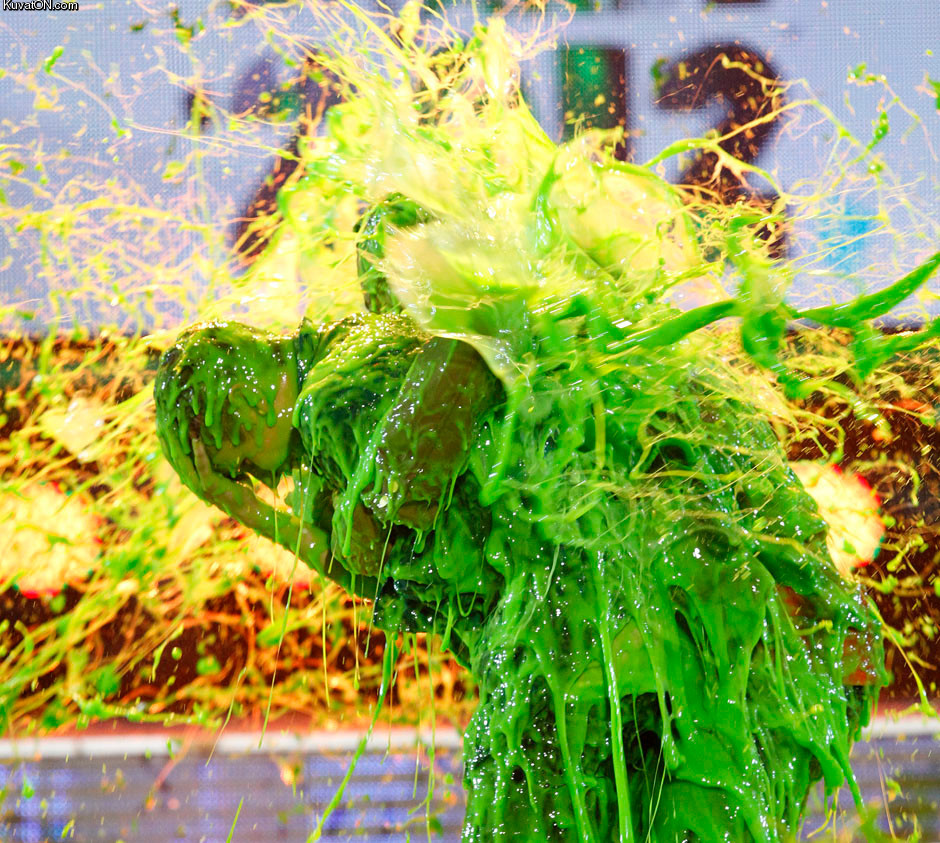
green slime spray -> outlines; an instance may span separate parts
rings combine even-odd
[[[923,283],[940,262],[936,257],[883,292],[801,314],[785,303],[774,265],[750,233],[760,223],[741,213],[719,222],[726,253],[740,280],[737,296],[682,313],[665,301],[670,287],[697,274],[701,261],[694,222],[672,190],[649,170],[612,161],[600,134],[557,147],[541,132],[512,83],[505,32],[495,24],[435,63],[404,35],[386,50],[395,71],[362,79],[305,152],[304,177],[281,190],[283,229],[319,248],[333,236],[331,210],[353,197],[365,210],[352,231],[366,312],[278,337],[236,323],[220,322],[188,329],[164,356],[155,389],[162,448],[189,487],[355,593],[374,601],[374,623],[387,631],[432,632],[476,676],[480,702],[465,735],[466,841],[781,841],[794,836],[811,785],[821,779],[829,793],[847,782],[858,800],[848,756],[885,680],[880,620],[862,590],[839,577],[825,549],[826,526],[788,465],[765,412],[746,399],[754,380],[727,363],[707,325],[727,316],[738,316],[743,349],[789,396],[808,395],[818,383],[783,363],[784,331],[794,317],[841,328],[852,336],[857,374],[870,371],[894,351],[932,339],[936,322],[920,334],[881,338],[870,324]],[[251,478],[274,486],[285,473],[294,478],[290,512],[276,511],[253,496]]]

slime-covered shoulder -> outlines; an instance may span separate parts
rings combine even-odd
[[[375,460],[375,482],[363,495],[363,500],[384,520],[423,530],[430,529],[439,510],[444,505],[459,474],[463,472],[480,417],[499,400],[503,389],[475,349],[463,342],[437,337],[428,341],[416,356],[406,379],[384,420]]]

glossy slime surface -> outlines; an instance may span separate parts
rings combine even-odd
[[[671,188],[648,170],[612,161],[601,136],[589,135],[558,148],[539,130],[514,87],[508,38],[495,23],[468,44],[433,58],[405,33],[385,44],[391,69],[368,85],[360,84],[305,153],[305,178],[281,190],[284,230],[322,244],[332,225],[329,211],[353,197],[365,211],[353,231],[368,312],[278,338],[227,321],[188,331],[164,357],[155,390],[163,450],[191,488],[357,594],[375,600],[375,623],[388,631],[435,632],[479,680],[480,704],[465,734],[466,841],[781,841],[795,834],[810,784],[822,778],[828,791],[853,781],[848,753],[885,679],[880,621],[861,589],[839,577],[827,553],[825,523],[787,464],[767,416],[752,401],[754,378],[729,365],[704,327],[724,316],[739,316],[743,349],[791,395],[806,395],[820,383],[787,366],[780,353],[788,320],[801,317],[851,332],[857,374],[864,375],[895,350],[927,342],[937,329],[883,339],[870,324],[924,282],[940,262],[937,257],[880,294],[801,314],[785,303],[776,267],[752,233],[759,222],[743,213],[719,223],[726,253],[740,279],[737,296],[681,314],[664,300],[669,288],[703,271],[695,223]],[[293,475],[292,513],[271,511],[251,494],[249,475],[273,486],[281,473]],[[272,448],[286,454],[270,474],[258,466],[259,453]],[[212,460],[225,444],[243,457],[233,465]],[[289,426],[278,403],[279,390],[291,398]]]

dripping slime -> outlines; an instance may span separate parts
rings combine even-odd
[[[810,787],[820,779],[829,793],[847,783],[858,800],[849,752],[886,681],[880,619],[860,587],[839,575],[826,548],[826,523],[790,468],[759,395],[808,396],[820,382],[788,365],[783,353],[785,328],[794,318],[837,327],[855,337],[855,372],[864,376],[895,350],[931,340],[935,324],[917,336],[878,337],[871,323],[924,283],[940,262],[938,256],[884,290],[839,306],[798,312],[784,300],[780,271],[756,232],[764,223],[740,209],[715,218],[692,214],[674,189],[648,169],[614,160],[609,133],[588,132],[559,147],[544,134],[518,92],[510,38],[498,20],[448,51],[430,52],[402,31],[382,41],[386,67],[372,74],[338,56],[335,71],[350,82],[346,101],[329,111],[325,135],[308,139],[298,173],[278,194],[282,228],[309,250],[352,241],[363,302],[358,313],[277,335],[224,319],[186,329],[163,357],[155,388],[158,430],[165,454],[190,489],[374,606],[373,624],[392,633],[434,633],[478,682],[480,702],[463,738],[467,805],[463,840],[781,842],[796,833]],[[704,240],[722,244],[718,261],[731,267],[736,294],[683,312],[669,302],[670,291],[705,272]],[[731,315],[748,366],[731,364],[712,324]],[[287,509],[277,509],[255,495],[254,484],[276,487],[284,476],[293,480]],[[337,209],[354,202],[359,221],[340,232]]]

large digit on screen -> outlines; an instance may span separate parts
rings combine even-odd
[[[243,263],[251,263],[264,251],[277,225],[277,194],[285,182],[296,170],[300,161],[299,144],[305,132],[319,123],[326,109],[340,101],[339,86],[333,76],[325,71],[313,56],[307,56],[302,75],[288,85],[277,85],[276,76],[269,71],[261,72],[261,65],[253,66],[243,75],[233,98],[233,112],[240,114],[254,114],[270,120],[279,119],[285,122],[300,122],[300,129],[274,161],[271,168],[236,221],[233,234],[234,248]]]
[[[629,116],[627,102],[627,55],[624,49],[592,46],[570,46],[561,53],[563,88],[563,103],[565,126],[565,139],[572,137],[577,126],[581,129],[621,127],[624,131],[624,138],[613,151],[616,157],[623,160],[629,157]]]
[[[675,111],[690,111],[719,103],[722,115],[713,132],[720,138],[718,146],[736,159],[748,163],[755,162],[762,149],[774,134],[783,97],[778,75],[768,60],[756,49],[736,43],[723,43],[701,49],[686,57],[674,60],[658,68],[658,107]],[[679,178],[679,182],[703,201],[730,205],[743,202],[767,211],[780,201],[775,193],[757,191],[737,170],[722,165],[718,153],[706,148],[698,152]],[[769,223],[760,234],[772,243],[776,252],[782,252],[784,234],[779,223]]]

